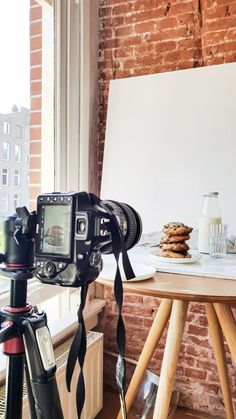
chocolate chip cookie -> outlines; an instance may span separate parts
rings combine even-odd
[[[169,250],[175,252],[185,252],[190,249],[187,243],[183,243],[183,242],[181,243],[165,243],[160,245],[160,248],[163,250]]]
[[[183,242],[190,239],[190,237],[189,235],[181,236],[173,236],[169,237],[169,236],[165,234],[165,235],[161,237],[160,242],[161,244],[166,243],[178,243]]]
[[[192,227],[187,226],[180,222],[171,222],[165,225],[164,226],[162,231],[170,237],[173,236],[182,236],[189,235],[189,233],[191,233],[193,229]]]
[[[191,254],[190,254],[187,252],[179,253],[181,252],[176,252],[169,250],[160,250],[157,252],[157,256],[169,258],[191,258]]]

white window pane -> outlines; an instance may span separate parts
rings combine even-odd
[[[54,78],[54,64],[55,60],[54,53],[54,29],[55,21],[53,0],[0,0],[0,14],[1,18],[0,33],[1,55],[5,59],[1,61],[0,72],[0,170],[1,177],[0,185],[8,194],[9,214],[13,213],[16,206],[26,206],[30,211],[35,210],[35,204],[37,196],[42,190],[42,179],[44,180],[44,192],[53,190],[54,180],[54,99],[55,93]],[[0,206],[0,253],[1,251],[1,226],[6,215]],[[2,197],[0,189],[0,204]]]
[[[8,211],[8,194],[4,195],[2,197],[2,211],[4,212]]]
[[[4,168],[3,170],[2,168],[2,186],[8,186],[9,180],[9,170]]]
[[[16,194],[14,194],[14,209],[20,206],[20,195]]]
[[[22,126],[20,125],[16,125],[16,138],[22,138]]]
[[[20,185],[20,172],[19,170],[15,170],[14,175],[14,186],[19,187]]]
[[[9,143],[5,142],[3,142],[2,149],[2,160],[7,161],[9,161],[10,146]]]
[[[6,135],[10,135],[11,133],[11,125],[9,121],[5,121],[4,119],[3,124],[3,134]]]
[[[20,163],[21,161],[21,146],[19,145],[15,145],[15,161],[16,163]]]

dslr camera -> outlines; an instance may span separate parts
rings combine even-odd
[[[142,230],[142,225],[140,217],[134,209],[126,204],[114,201],[103,201],[93,194],[84,192],[76,193],[54,193],[38,195],[37,202],[37,208],[35,238],[35,275],[41,282],[63,286],[79,287],[84,279],[82,274],[86,273],[86,281],[91,282],[98,276],[102,268],[102,254],[113,253],[112,244],[112,228],[117,224],[120,237],[126,249],[130,249],[139,241]]]

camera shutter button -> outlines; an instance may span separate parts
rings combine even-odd
[[[52,262],[47,262],[45,266],[44,267],[44,272],[45,276],[50,277],[55,277],[57,273],[57,269],[55,264]]]

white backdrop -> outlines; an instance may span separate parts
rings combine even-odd
[[[236,234],[236,63],[229,64],[123,79],[111,81],[110,88],[101,193],[102,199],[113,199],[129,203],[139,212],[143,220],[144,232],[148,232],[161,229],[163,224],[176,219],[194,227],[197,225],[202,203],[202,193],[210,191],[218,191],[224,222],[229,223],[230,231]]]

